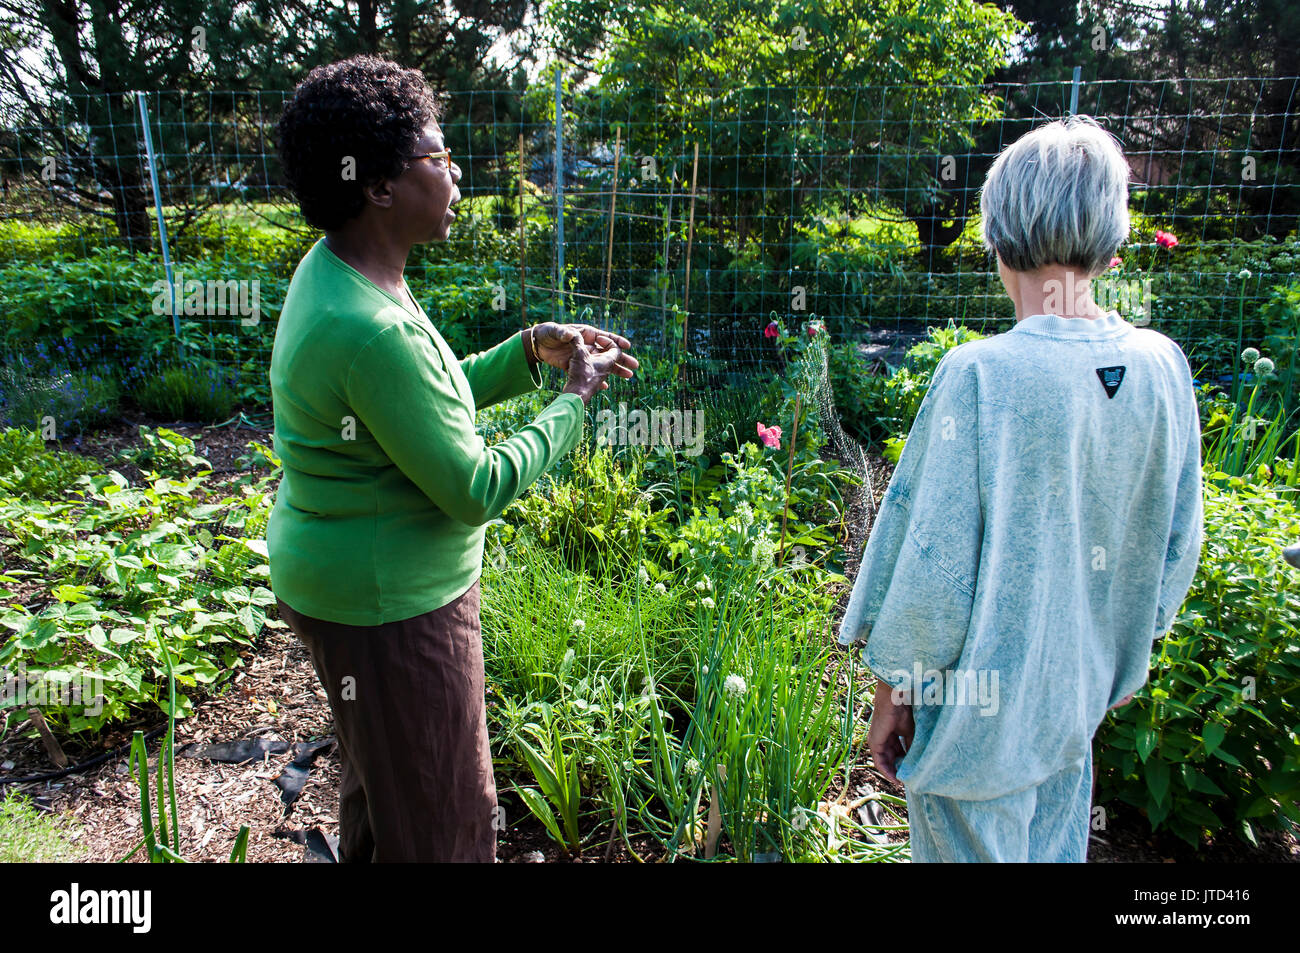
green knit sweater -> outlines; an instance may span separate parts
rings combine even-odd
[[[488,350],[458,360],[420,307],[399,301],[331,253],[322,239],[303,257],[291,281],[276,331],[270,370],[274,420],[273,445],[285,468],[266,532],[274,594],[301,614],[343,624],[369,626],[407,619],[444,606],[468,590],[480,576],[485,524],[494,519],[548,468],[580,441],[586,410],[579,396],[563,392],[530,423],[507,439],[488,447],[475,428],[475,411],[541,386],[540,371],[531,370],[519,334]]]

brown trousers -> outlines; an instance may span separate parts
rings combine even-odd
[[[332,709],[342,766],[339,811],[339,858],[341,862],[495,862],[498,811],[486,720],[479,608],[480,587],[478,581],[465,593],[446,606],[414,618],[375,626],[350,626],[303,616],[277,598],[280,615],[307,647]]]

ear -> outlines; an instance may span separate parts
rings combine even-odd
[[[374,206],[382,208],[391,208],[393,201],[393,191],[390,181],[386,179],[381,179],[375,183],[363,187],[363,193],[368,203]]]

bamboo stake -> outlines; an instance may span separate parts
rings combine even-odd
[[[801,405],[801,393],[796,392],[796,397],[792,435],[790,441],[790,450],[786,476],[785,499],[782,522],[780,548],[777,563],[778,567],[782,566],[785,545],[793,463]]]
[[[688,222],[688,240],[686,258],[684,298],[683,310],[685,314],[683,320],[683,347],[685,348],[688,340],[689,304],[691,265],[696,196],[699,148],[698,141],[694,147],[694,154],[691,189],[691,198]]]
[[[607,242],[607,261],[605,273],[604,293],[603,297],[605,302],[606,320],[608,320],[608,309],[612,264],[612,253],[617,194],[619,164],[621,151],[621,128],[617,128],[616,132],[609,223]]]
[[[671,222],[672,208],[677,186],[676,171],[675,166],[671,172],[670,189],[664,219],[664,248],[662,261],[663,265],[661,273],[661,312],[664,323],[664,340],[666,345],[668,338],[668,317],[666,308],[668,284],[667,272],[671,230]]]
[[[520,282],[521,296],[520,303],[522,328],[528,328],[526,314],[527,310],[525,285],[526,259],[525,185],[525,136],[520,132],[519,139],[519,220],[520,274]]]

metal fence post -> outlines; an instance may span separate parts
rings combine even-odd
[[[1081,77],[1081,67],[1077,66],[1073,68],[1071,95],[1069,113],[1072,116],[1077,113],[1078,105],[1079,89]]]
[[[564,301],[563,297],[565,272],[564,257],[564,198],[562,136],[562,70],[557,69],[555,79],[555,158],[557,215],[556,246],[557,274],[556,280],[558,317],[559,322],[564,322]]]
[[[180,339],[180,332],[176,298],[176,290],[173,277],[167,233],[163,213],[157,168],[157,162],[152,139],[145,92],[138,90],[135,94],[142,124],[159,232],[164,266],[168,288],[168,297],[178,349],[184,356],[184,346]]]

